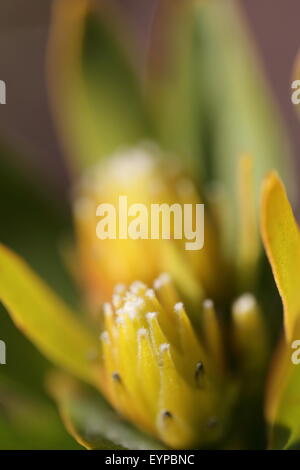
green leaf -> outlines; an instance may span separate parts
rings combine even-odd
[[[295,350],[291,348],[291,344],[287,342],[283,339],[274,357],[269,378],[266,397],[266,415],[270,426],[269,445],[269,449],[300,449],[300,402],[299,398],[300,384],[300,370],[299,365],[293,364],[291,359],[292,355]],[[299,338],[300,326],[300,321],[297,329]]]
[[[58,249],[59,238],[64,234],[70,234],[71,225],[66,208],[62,205],[61,198],[58,206],[50,199],[48,191],[44,193],[38,186],[38,180],[32,172],[25,173],[21,168],[17,168],[16,161],[22,158],[10,151],[0,143],[1,170],[0,179],[0,212],[3,223],[0,224],[0,240],[18,252],[55,290],[67,303],[78,307],[78,294],[62,262]],[[5,367],[0,368],[0,375],[12,378],[19,383],[26,384],[32,392],[41,394],[46,399],[43,389],[43,378],[49,364],[30,342],[13,324],[4,307],[0,305],[0,339],[5,340],[9,354],[9,360]],[[24,363],[30,364],[30,369],[23,367]]]
[[[53,396],[57,403],[63,420],[70,434],[82,445],[89,449],[130,449],[139,450],[164,449],[161,443],[142,433],[121,418],[107,403],[100,395],[86,387],[81,386],[64,375],[54,373],[49,380],[49,387]]]
[[[22,333],[16,328],[4,307],[0,304],[0,339],[5,341],[7,353],[7,364],[0,367],[0,449],[30,449],[34,446],[38,449],[67,449],[76,448],[74,442],[66,432],[53,404],[45,393],[44,384],[45,371],[50,367],[48,362]],[[61,204],[56,208],[55,203],[46,197],[41,188],[37,187],[38,180],[34,178],[33,172],[25,174],[16,164],[20,155],[16,155],[0,144],[1,167],[0,178],[0,210],[2,221],[0,225],[0,240],[7,243],[25,256],[35,268],[61,292],[69,302],[75,304],[74,290],[62,265],[57,250],[57,240],[62,232],[68,231],[68,220]],[[16,226],[23,229],[17,230]]]
[[[91,364],[89,354],[98,350],[98,343],[96,339],[79,319],[31,269],[21,258],[4,246],[0,244],[0,299],[18,327],[48,358],[84,380],[93,384],[97,382],[94,369]]]
[[[171,153],[170,157],[173,157],[172,153],[182,158],[185,165],[191,169],[195,175],[195,169],[202,171],[202,146],[200,136],[201,122],[199,110],[199,96],[198,89],[201,84],[201,80],[197,74],[198,60],[200,60],[195,39],[195,29],[197,25],[195,20],[194,9],[190,6],[194,3],[169,0],[158,2],[155,13],[149,41],[148,62],[146,88],[148,102],[153,114],[159,142],[163,148]]]
[[[130,145],[149,136],[149,120],[145,111],[140,84],[124,48],[117,39],[118,35],[113,33],[112,19],[116,20],[115,10],[107,15],[104,5],[97,12],[90,0],[57,0],[54,5],[49,53],[50,88],[54,112],[63,141],[70,156],[75,158],[82,167],[88,166],[122,146]],[[123,44],[128,41],[128,32],[123,31]]]
[[[196,11],[198,22],[198,39],[199,67],[198,74],[201,86],[203,121],[207,123],[205,131],[207,144],[206,157],[209,179],[214,178],[224,186],[229,198],[227,204],[232,210],[233,218],[237,205],[237,191],[232,183],[240,157],[245,153],[253,156],[254,179],[256,207],[258,207],[261,182],[266,172],[275,167],[285,179],[290,176],[289,167],[290,150],[284,126],[257,59],[255,50],[247,32],[246,26],[234,0],[217,0],[212,2],[197,2]],[[235,225],[232,219],[229,229],[231,240],[230,245],[234,251],[236,246]]]

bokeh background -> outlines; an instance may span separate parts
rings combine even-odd
[[[58,249],[64,242],[62,234],[70,235],[70,209],[67,203],[70,186],[62,151],[55,132],[47,97],[45,58],[52,0],[0,0],[0,78],[7,82],[7,104],[0,107],[0,158],[7,160],[0,163],[0,239],[25,257],[39,274],[61,295],[72,305],[78,305],[78,294]],[[37,435],[41,436],[40,441],[35,443],[36,448],[44,448],[46,444],[56,448],[64,445],[70,448],[75,445],[64,430],[53,406],[44,390],[43,380],[50,366],[13,325],[4,309],[0,305],[0,339],[5,339],[9,354],[8,365],[0,369],[0,446],[23,448],[25,435],[29,449]],[[293,63],[300,44],[299,26],[300,0],[239,0],[253,34],[265,73],[285,121],[292,145],[295,167],[300,177],[300,139],[299,124],[291,98],[291,88]],[[108,0],[120,2],[132,26],[140,34],[140,44],[146,47],[156,2],[165,0]],[[10,379],[23,387],[25,396],[33,396],[35,404],[38,397],[47,408],[46,425],[51,421],[53,425],[53,434],[49,442],[48,428],[41,433],[38,420],[35,435],[28,435],[27,424],[36,413],[34,406],[31,412],[27,402],[18,408],[14,404],[23,402],[19,395],[11,402]],[[7,415],[7,400],[9,404],[14,423],[19,423],[20,442],[9,436],[6,422],[4,427],[7,438],[6,444],[1,433],[1,419]],[[29,179],[25,181],[22,173],[11,171],[7,159],[26,173]],[[23,414],[23,408],[30,410],[26,421]],[[41,197],[41,188],[46,198]]]
[[[59,145],[56,139],[47,102],[45,75],[45,51],[52,0],[2,0],[0,4],[0,78],[6,81],[8,90],[7,105],[0,107],[0,136],[22,150],[17,163],[25,167],[28,171],[37,172],[41,186],[49,185],[56,196],[60,198],[68,194],[68,180]],[[290,100],[291,73],[294,59],[300,44],[299,30],[300,0],[279,1],[269,0],[238,0],[244,10],[261,56],[267,77],[276,97],[290,133],[296,168],[300,172],[300,140],[299,123]],[[132,21],[133,26],[139,30],[142,40],[146,38],[156,0],[119,0]]]

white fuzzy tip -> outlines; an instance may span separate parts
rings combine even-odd
[[[118,294],[113,294],[112,299],[112,303],[115,308],[119,308],[121,306],[122,300],[121,296]]]
[[[120,184],[130,186],[132,181],[137,181],[142,178],[151,174],[156,166],[156,161],[145,149],[139,148],[131,148],[133,149],[120,150],[110,161],[105,174],[108,180],[114,181]]]
[[[184,304],[181,302],[179,302],[174,305],[174,310],[175,312],[179,312],[183,310],[184,308]]]
[[[171,282],[171,278],[169,274],[167,273],[161,273],[154,281],[153,286],[155,290],[159,290],[162,286],[167,284]]]
[[[146,318],[149,322],[151,321],[155,318],[157,317],[157,312],[149,312],[146,314]]]
[[[243,315],[248,313],[252,311],[256,308],[256,301],[255,297],[251,294],[250,293],[246,293],[240,297],[234,302],[233,307],[233,312],[236,314]]]
[[[106,316],[110,316],[114,314],[113,313],[112,307],[110,303],[107,302],[103,304],[103,311]]]
[[[125,323],[124,319],[120,314],[116,319],[115,321],[118,327],[123,326]]]
[[[108,344],[110,342],[109,337],[109,335],[107,331],[103,331],[100,335],[100,340]]]
[[[213,309],[214,308],[214,304],[212,300],[211,299],[207,299],[203,301],[203,308],[209,310],[209,309]]]
[[[126,289],[126,288],[125,284],[121,283],[118,283],[114,288],[114,294],[118,294],[120,295],[125,293]]]
[[[138,339],[143,338],[147,336],[147,329],[145,328],[140,328],[137,333],[138,335]]]
[[[147,289],[145,293],[145,296],[149,298],[153,298],[155,297],[155,293],[153,289]]]
[[[139,281],[135,281],[131,284],[130,288],[130,292],[137,295],[142,291],[144,291],[147,287],[143,282]]]
[[[168,343],[162,343],[159,348],[161,353],[162,353],[170,349],[170,344]]]

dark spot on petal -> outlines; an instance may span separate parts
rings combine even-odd
[[[163,419],[166,419],[173,418],[173,416],[171,412],[167,410],[163,410],[165,411],[162,411],[162,415]]]
[[[199,361],[196,366],[195,375],[195,380],[198,387],[203,387],[204,383],[203,385],[204,370],[204,366],[202,362],[200,361]]]
[[[122,382],[120,374],[118,372],[114,372],[112,375],[113,380],[120,383]]]

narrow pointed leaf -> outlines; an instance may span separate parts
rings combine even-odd
[[[203,170],[201,157],[202,145],[200,136],[201,128],[197,88],[201,82],[197,72],[199,58],[195,40],[195,30],[196,24],[193,5],[190,1],[184,2],[176,0],[168,0],[157,3],[149,42],[148,63],[146,86],[149,104],[154,116],[159,141],[162,146],[168,150],[183,158],[185,163],[194,173],[196,169]]]
[[[253,155],[254,161],[254,182],[256,207],[258,208],[261,180],[270,168],[276,168],[286,179],[290,174],[289,162],[290,150],[285,128],[263,73],[252,41],[248,33],[246,24],[235,0],[217,0],[212,2],[196,2],[198,25],[198,40],[200,52],[199,67],[199,79],[202,86],[200,91],[202,98],[202,112],[207,126],[206,135],[208,166],[210,176],[223,183],[226,191],[230,197],[228,203],[234,211],[237,206],[235,187],[232,183],[232,177],[237,167],[240,156],[246,153]],[[231,246],[235,250],[236,236],[232,224],[231,231]]]
[[[16,324],[22,331],[48,358],[89,383],[95,383],[96,379],[89,358],[91,351],[97,351],[98,344],[95,338],[64,303],[30,268],[20,257],[4,246],[0,244],[0,299]]]
[[[284,322],[287,339],[291,340],[293,335],[295,324],[300,315],[299,274],[300,276],[300,235],[298,226],[296,222],[284,187],[276,173],[272,172],[266,179],[263,187],[261,217],[261,225],[263,240],[268,257],[271,264],[274,276],[284,307]]]
[[[51,99],[56,120],[64,144],[68,153],[82,167],[89,166],[100,158],[116,150],[121,146],[133,144],[137,141],[148,137],[148,123],[139,82],[127,54],[110,27],[111,21],[116,19],[115,10],[106,15],[107,2],[101,2],[99,10],[91,0],[57,0],[54,4],[51,36],[49,46],[49,79]],[[126,44],[128,34],[124,31],[124,41]]]
[[[284,316],[285,336],[282,340],[277,352],[274,357],[268,383],[266,401],[266,415],[271,427],[271,433],[270,448],[300,448],[300,401],[299,397],[300,383],[300,367],[292,363],[292,355],[294,351],[292,347],[294,339],[300,338],[300,305],[299,286],[300,264],[300,238],[298,226],[296,222],[283,185],[276,173],[272,172],[267,177],[264,183],[262,194],[261,223],[262,235],[265,247],[273,272],[276,283],[281,296],[284,308]]]

